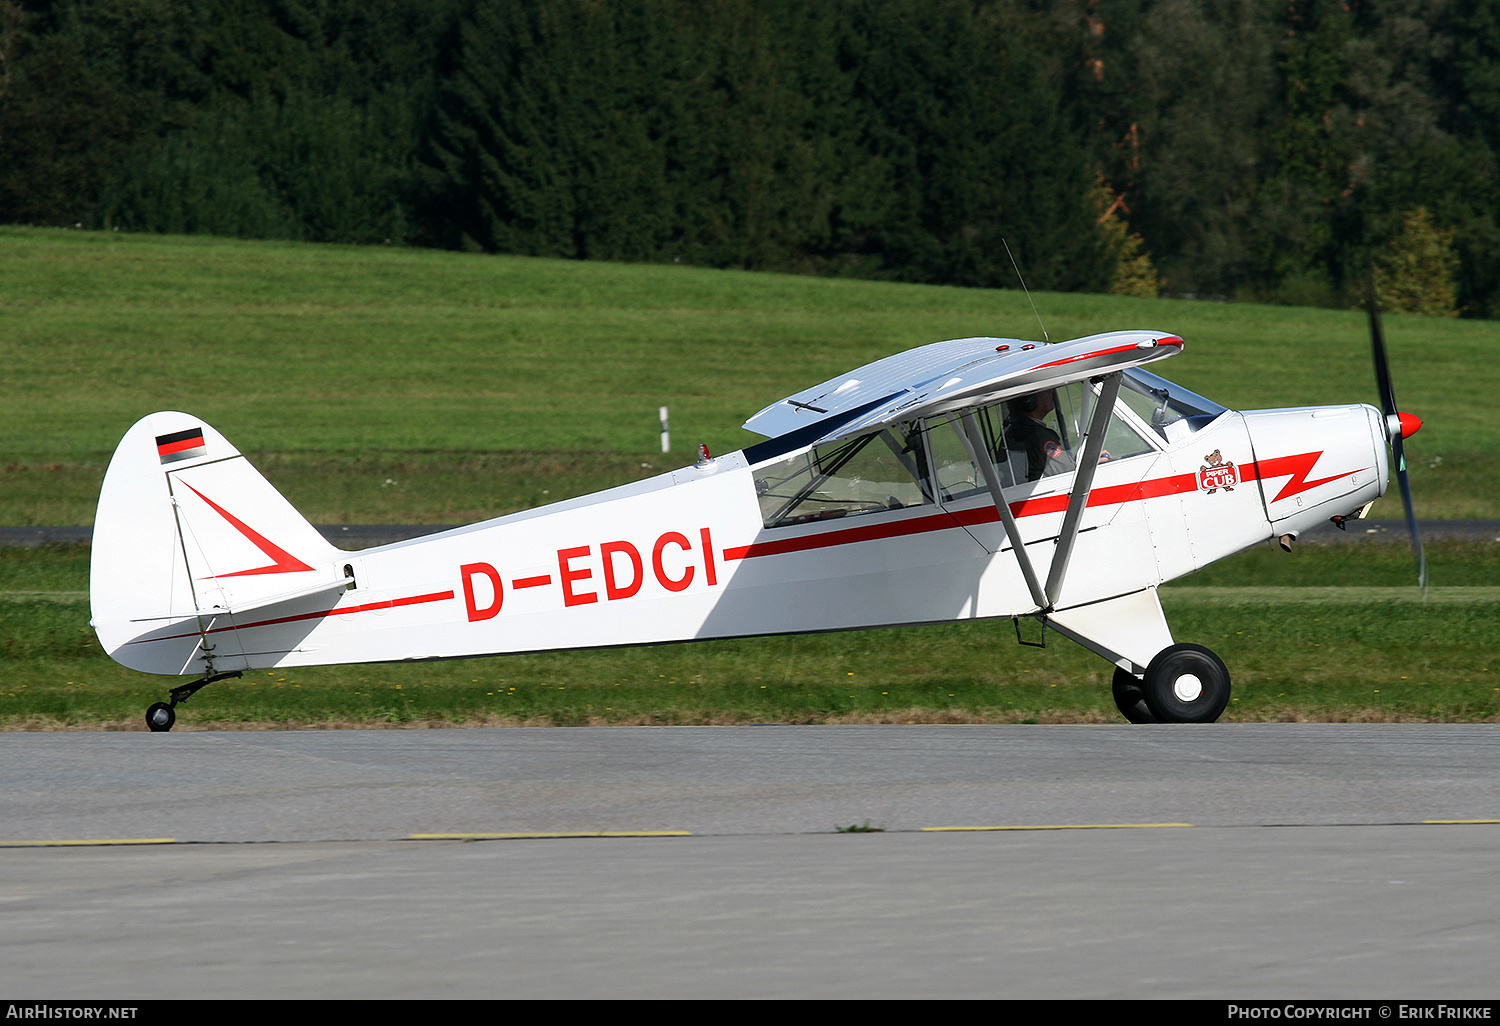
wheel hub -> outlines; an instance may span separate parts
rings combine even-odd
[[[1203,692],[1203,683],[1197,675],[1189,673],[1178,676],[1173,685],[1173,692],[1177,699],[1183,702],[1191,702],[1197,700]]]

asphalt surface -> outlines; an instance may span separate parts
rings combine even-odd
[[[1500,836],[1500,732],[1488,724],[1220,724],[1209,726],[805,726],[298,732],[0,734],[0,986],[33,998],[280,997],[930,997],[1496,999],[1493,953],[1500,948],[1500,890],[1493,882]]]

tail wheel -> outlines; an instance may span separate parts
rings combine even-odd
[[[1141,681],[1124,669],[1116,668],[1113,679],[1112,690],[1115,703],[1122,715],[1131,723],[1155,723],[1159,721],[1145,703]]]
[[[146,723],[151,732],[163,732],[170,731],[175,722],[175,712],[172,706],[166,703],[159,702],[150,706],[146,713]]]
[[[1152,660],[1140,685],[1145,705],[1160,723],[1211,723],[1218,719],[1229,702],[1231,687],[1229,674],[1222,660],[1209,649],[1195,644],[1176,644],[1160,652]]]

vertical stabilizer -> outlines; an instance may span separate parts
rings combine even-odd
[[[336,587],[343,578],[343,557],[215,429],[189,414],[161,411],[140,420],[123,437],[107,470],[94,523],[90,588],[93,625],[107,653],[125,665],[148,672],[180,674],[244,669],[248,664],[235,636],[233,615],[288,597]]]

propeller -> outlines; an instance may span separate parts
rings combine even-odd
[[[1426,602],[1428,589],[1428,568],[1414,511],[1403,442],[1421,426],[1421,421],[1413,415],[1398,411],[1378,313],[1378,305],[1372,281],[1367,291],[1367,300],[1375,371],[1387,433],[1393,455],[1411,542],[1418,568],[1418,582]]]

